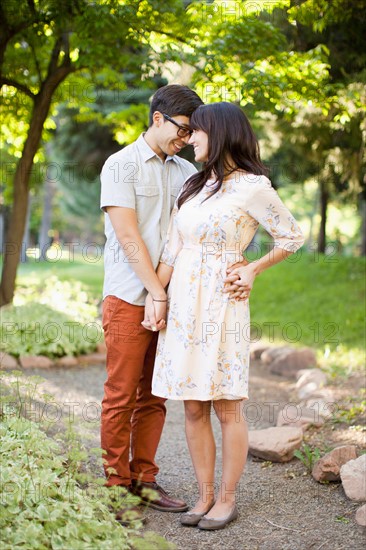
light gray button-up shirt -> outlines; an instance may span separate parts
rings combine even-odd
[[[158,264],[166,237],[171,212],[176,198],[185,180],[197,170],[190,162],[176,156],[168,156],[164,163],[149,146],[142,134],[135,142],[109,157],[103,167],[101,174],[101,208],[115,206],[131,208],[136,211],[139,230],[149,252],[155,269]],[[106,240],[104,255],[105,276],[104,280],[103,297],[113,295],[135,305],[145,305],[146,291],[130,264],[137,261],[137,243],[130,243],[122,248],[118,241],[109,217],[105,211],[105,230]]]

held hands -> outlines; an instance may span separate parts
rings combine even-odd
[[[145,329],[153,331],[158,331],[166,327],[167,304],[166,297],[161,299],[162,301],[154,301],[150,293],[146,297],[144,319],[141,323]]]
[[[239,301],[248,299],[253,286],[256,275],[254,268],[246,259],[229,267],[227,271],[228,276],[224,280],[225,287],[223,293],[230,293],[230,299],[235,299]]]

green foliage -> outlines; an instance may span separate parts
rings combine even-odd
[[[358,396],[348,396],[345,401],[338,405],[337,409],[332,420],[335,423],[346,423],[354,427],[359,427],[365,432],[366,408],[366,399],[361,397],[365,397],[366,393],[366,388],[361,388]]]
[[[91,303],[87,293],[80,282],[73,283],[59,280],[54,275],[43,282],[28,280],[28,284],[18,288],[15,301],[15,305],[7,306],[2,309],[2,321],[0,329],[0,335],[1,347],[9,353],[16,356],[25,355],[45,355],[53,358],[65,355],[77,355],[95,350],[97,343],[101,340],[102,332],[100,324],[97,320],[97,309],[95,304]]]
[[[302,451],[298,449],[294,451],[294,456],[300,460],[306,468],[309,473],[311,473],[313,467],[316,461],[321,457],[321,453],[320,449],[316,448],[312,448],[306,444],[302,444]]]
[[[2,452],[0,458],[0,480],[2,495],[2,512],[0,516],[1,548],[48,549],[61,549],[86,550],[92,548],[125,550],[134,548],[167,549],[173,548],[164,539],[148,533],[142,538],[136,531],[142,526],[139,521],[131,528],[123,528],[115,520],[111,510],[136,504],[138,500],[135,496],[127,500],[125,490],[111,491],[103,486],[104,480],[96,478],[91,474],[81,476],[80,472],[88,454],[76,436],[73,426],[69,426],[63,437],[64,443],[48,438],[41,428],[41,424],[26,419],[21,413],[31,408],[33,398],[37,397],[37,388],[40,381],[39,377],[22,378],[22,373],[14,372],[10,374],[1,373],[2,393],[0,400],[2,413],[0,417],[0,433],[2,441]],[[83,486],[79,481],[83,478]]]
[[[97,322],[86,324],[75,321],[73,317],[57,311],[46,305],[35,303],[30,303],[23,306],[5,306],[2,311],[2,322],[0,330],[1,348],[14,356],[27,355],[43,355],[53,358],[68,355],[77,355],[94,351],[101,337],[101,329]]]

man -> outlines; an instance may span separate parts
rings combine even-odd
[[[135,142],[108,158],[101,172],[101,207],[105,213],[105,231],[107,239],[105,247],[105,277],[103,293],[103,326],[107,351],[107,377],[102,404],[101,445],[105,452],[105,469],[108,486],[123,486],[149,503],[151,507],[162,511],[177,512],[188,510],[185,502],[168,495],[154,480],[159,470],[154,460],[164,423],[166,411],[164,400],[151,394],[151,383],[158,333],[145,329],[141,324],[144,318],[144,308],[147,291],[152,298],[157,330],[163,326],[166,303],[166,293],[155,273],[166,237],[171,210],[183,183],[196,170],[191,163],[174,155],[187,145],[190,136],[189,117],[202,102],[196,93],[186,86],[170,85],[159,88],[151,102],[149,128]],[[155,496],[148,498],[145,489],[152,489]]]

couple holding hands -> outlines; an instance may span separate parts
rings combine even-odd
[[[237,105],[224,102],[204,105],[198,95],[187,86],[169,85],[159,89],[151,100],[149,129],[133,143],[108,158],[101,173],[101,207],[105,213],[105,277],[103,295],[103,326],[107,351],[107,377],[102,404],[101,445],[104,451],[107,486],[122,486],[158,511],[182,512],[181,523],[207,530],[221,529],[238,516],[234,493],[245,465],[248,446],[246,425],[241,402],[248,397],[249,341],[242,329],[249,325],[249,298],[255,279],[262,271],[283,260],[298,249],[304,242],[300,228],[271,185],[261,160],[257,140],[246,116]],[[184,501],[171,496],[155,481],[158,470],[155,457],[166,415],[165,399],[184,400],[186,437],[198,485],[198,499],[190,511]],[[260,224],[274,238],[274,249],[249,264],[242,256]],[[219,419],[222,432],[222,476],[216,492],[214,476],[216,449],[211,423],[211,406]],[[193,146],[196,161],[202,163],[201,171],[176,154],[188,144]],[[129,513],[131,520],[140,517],[137,509]],[[116,517],[123,522],[127,521],[122,509]]]

